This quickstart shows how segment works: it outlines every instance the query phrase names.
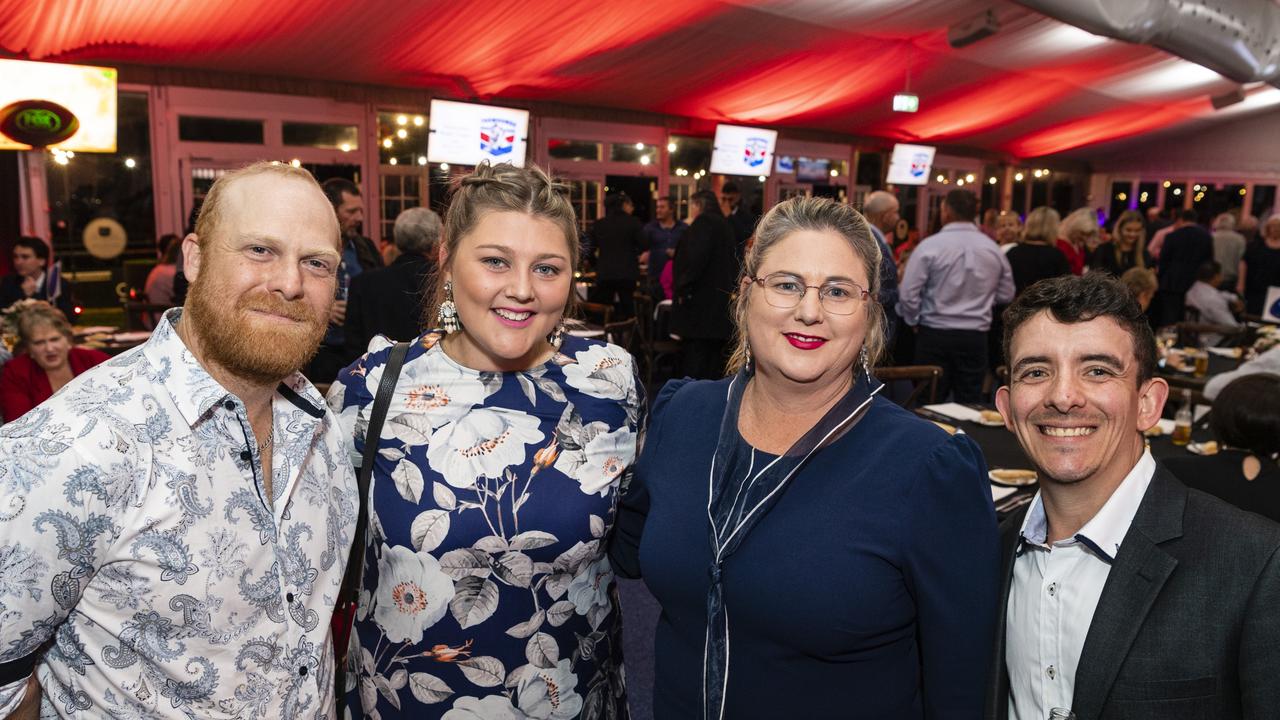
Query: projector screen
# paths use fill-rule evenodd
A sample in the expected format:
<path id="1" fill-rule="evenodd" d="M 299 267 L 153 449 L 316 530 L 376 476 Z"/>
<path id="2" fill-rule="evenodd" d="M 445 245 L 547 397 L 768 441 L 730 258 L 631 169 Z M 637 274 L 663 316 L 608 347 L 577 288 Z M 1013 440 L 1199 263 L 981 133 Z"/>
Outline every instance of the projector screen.
<path id="1" fill-rule="evenodd" d="M 28 149 L 34 145 L 81 152 L 115 152 L 117 128 L 117 71 L 112 68 L 0 59 L 0 140 L 0 150 Z"/>
<path id="2" fill-rule="evenodd" d="M 529 111 L 516 109 L 440 100 L 433 100 L 430 108 L 427 158 L 429 162 L 476 165 L 487 159 L 493 164 L 508 162 L 518 167 L 524 167 L 527 149 Z"/>
<path id="3" fill-rule="evenodd" d="M 895 144 L 891 158 L 887 178 L 888 183 L 898 185 L 927 185 L 936 149 L 930 146 L 903 144 Z"/>
<path id="4" fill-rule="evenodd" d="M 777 135 L 777 131 L 757 128 L 719 124 L 716 129 L 710 168 L 711 173 L 750 176 L 767 176 L 771 174 Z"/>

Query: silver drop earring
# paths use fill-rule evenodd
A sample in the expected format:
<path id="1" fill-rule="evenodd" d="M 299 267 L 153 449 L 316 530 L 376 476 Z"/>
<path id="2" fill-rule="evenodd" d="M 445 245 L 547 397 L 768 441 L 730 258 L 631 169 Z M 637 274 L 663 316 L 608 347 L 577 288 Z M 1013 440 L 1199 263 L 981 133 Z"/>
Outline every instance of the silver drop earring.
<path id="1" fill-rule="evenodd" d="M 440 305 L 437 312 L 437 323 L 445 332 L 451 334 L 461 329 L 461 324 L 458 317 L 456 304 L 454 300 L 451 280 L 444 283 L 444 289 L 445 299 Z"/>
<path id="2" fill-rule="evenodd" d="M 546 339 L 557 352 L 560 348 L 562 343 L 565 330 L 565 323 L 563 319 L 561 319 L 552 333 Z"/>
<path id="3" fill-rule="evenodd" d="M 871 382 L 871 376 L 867 352 L 864 346 L 860 351 L 861 361 L 869 385 Z"/>

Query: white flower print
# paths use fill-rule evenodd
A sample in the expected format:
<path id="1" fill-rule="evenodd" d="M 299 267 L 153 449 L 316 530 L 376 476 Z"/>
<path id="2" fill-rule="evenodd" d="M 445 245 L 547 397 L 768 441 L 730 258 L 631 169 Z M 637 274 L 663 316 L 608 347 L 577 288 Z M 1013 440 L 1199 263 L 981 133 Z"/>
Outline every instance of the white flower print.
<path id="1" fill-rule="evenodd" d="M 421 642 L 424 630 L 437 622 L 444 616 L 454 592 L 454 581 L 443 573 L 436 558 L 428 554 L 414 552 L 408 548 L 400 546 L 389 547 L 384 545 L 374 612 L 375 620 L 392 642 Z"/>
<path id="2" fill-rule="evenodd" d="M 563 371 L 569 385 L 587 394 L 598 398 L 625 401 L 634 391 L 634 378 L 631 360 L 627 353 L 617 346 L 592 343 L 586 350 L 574 354 L 575 362 L 564 366 Z"/>
<path id="3" fill-rule="evenodd" d="M 528 717 L 538 720 L 567 720 L 577 717 L 583 705 L 583 698 L 576 692 L 577 678 L 571 668 L 571 660 L 561 658 L 553 669 L 532 668 L 521 681 L 518 694 L 519 707 Z"/>
<path id="4" fill-rule="evenodd" d="M 499 478 L 506 467 L 523 463 L 527 444 L 542 442 L 544 438 L 537 419 L 525 413 L 478 407 L 456 422 L 444 426 L 432 434 L 427 452 L 430 467 L 443 476 L 448 484 L 456 488 L 473 488 L 478 477 Z"/>
<path id="5" fill-rule="evenodd" d="M 573 603 L 577 614 L 588 615 L 594 608 L 597 612 L 611 610 L 609 590 L 613 575 L 607 557 L 602 555 L 591 563 L 580 573 L 571 580 L 567 593 L 568 600 Z"/>
<path id="6" fill-rule="evenodd" d="M 461 368 L 444 356 L 443 348 L 435 348 L 405 365 L 398 380 L 395 397 L 389 417 L 394 417 L 401 411 L 423 415 L 434 429 L 465 415 L 472 407 L 482 404 L 491 392 L 476 373 Z M 376 396 L 377 386 L 381 379 L 383 365 L 369 372 L 365 386 L 372 396 Z M 419 441 L 400 438 L 412 444 L 425 444 Z"/>
<path id="7" fill-rule="evenodd" d="M 624 425 L 614 432 L 603 432 L 607 426 L 603 423 L 593 423 L 585 429 L 583 436 L 591 436 L 581 451 L 561 453 L 555 463 L 555 468 L 578 481 L 581 491 L 586 494 L 598 493 L 602 497 L 634 460 L 636 453 L 636 433 Z"/>
<path id="8" fill-rule="evenodd" d="M 527 720 L 528 716 L 512 705 L 510 700 L 502 695 L 493 695 L 482 698 L 470 697 L 463 697 L 458 699 L 450 710 L 442 716 L 442 720 Z"/>

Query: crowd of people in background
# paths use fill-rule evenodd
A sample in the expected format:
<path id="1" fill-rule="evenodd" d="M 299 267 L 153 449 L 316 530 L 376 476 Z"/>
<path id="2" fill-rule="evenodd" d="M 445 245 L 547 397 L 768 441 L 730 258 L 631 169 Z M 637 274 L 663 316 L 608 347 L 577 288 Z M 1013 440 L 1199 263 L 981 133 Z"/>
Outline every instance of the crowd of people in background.
<path id="1" fill-rule="evenodd" d="M 645 579 L 660 604 L 655 703 L 663 717 L 820 717 L 845 707 L 876 717 L 979 717 L 1044 717 L 1050 706 L 1075 704 L 1085 717 L 1106 716 L 1127 699 L 1096 691 L 1103 674 L 1079 655 L 1082 644 L 1097 658 L 1159 657 L 1159 669 L 1127 663 L 1119 677 L 1136 688 L 1209 663 L 1225 682 L 1203 703 L 1221 718 L 1272 694 L 1280 624 L 1260 614 L 1251 581 L 1267 601 L 1280 595 L 1280 528 L 1226 504 L 1280 520 L 1280 345 L 1206 384 L 1220 455 L 1156 465 L 1141 433 L 1159 420 L 1170 388 L 1156 372 L 1155 329 L 1194 320 L 1201 343 L 1231 343 L 1280 283 L 1280 214 L 1255 227 L 1231 212 L 1203 227 L 1193 210 L 1167 219 L 1126 211 L 1105 225 L 1093 209 L 996 211 L 962 188 L 945 193 L 933 233 L 914 233 L 894 192 L 871 191 L 858 208 L 829 198 L 792 197 L 757 218 L 735 184 L 655 199 L 652 218 L 637 218 L 634 199 L 616 191 L 584 234 L 563 187 L 536 168 L 484 165 L 457 181 L 444 218 L 426 207 L 402 211 L 386 244 L 364 236 L 361 188 L 286 165 L 258 163 L 218 179 L 186 235 L 162 237 L 143 295 L 159 312 L 143 348 L 119 359 L 74 344 L 72 297 L 40 239 L 21 238 L 1 287 L 5 338 L 16 352 L 0 370 L 0 475 L 13 479 L 0 503 L 18 522 L 0 525 L 7 554 L 6 587 L 56 587 L 57 593 L 10 592 L 19 609 L 0 618 L 16 641 L 0 650 L 2 706 L 77 696 L 78 707 L 117 714 L 157 704 L 130 690 L 135 664 L 152 679 L 203 673 L 173 704 L 212 703 L 232 714 L 411 717 L 625 717 L 626 701 L 615 571 Z M 997 529 L 982 450 L 968 435 L 948 433 L 884 396 L 876 371 L 887 364 L 939 366 L 938 398 L 994 406 L 1041 475 L 1041 495 Z M 643 319 L 680 349 L 666 385 L 640 383 L 645 348 L 579 337 L 568 330 L 584 300 L 606 306 L 617 320 Z M 1044 634 L 1048 552 L 1071 558 L 1064 605 L 1079 618 Z M 1138 562 L 1159 552 L 1177 576 L 1166 590 L 1102 585 L 1154 571 Z M 144 627 L 139 601 L 183 612 L 188 624 Z M 144 658 L 116 640 L 146 633 L 178 649 Z M 1120 625 L 1154 607 L 1131 646 L 1114 641 Z M 1194 653 L 1170 653 L 1159 643 L 1193 625 Z M 133 535 L 94 517 L 123 517 L 146 529 Z M 1065 670 L 1044 660 L 1062 646 L 1076 657 Z M 143 576 L 114 567 L 158 554 Z M 78 639 L 43 654 L 55 630 Z M 788 538 L 800 536 L 824 552 L 798 553 Z M 1217 592 L 1212 618 L 1198 609 L 1209 588 Z M 88 669 L 71 647 L 109 661 Z M 214 611 L 242 622 L 226 634 Z M 1064 437 L 1081 438 L 1077 453 L 1061 452 Z"/>

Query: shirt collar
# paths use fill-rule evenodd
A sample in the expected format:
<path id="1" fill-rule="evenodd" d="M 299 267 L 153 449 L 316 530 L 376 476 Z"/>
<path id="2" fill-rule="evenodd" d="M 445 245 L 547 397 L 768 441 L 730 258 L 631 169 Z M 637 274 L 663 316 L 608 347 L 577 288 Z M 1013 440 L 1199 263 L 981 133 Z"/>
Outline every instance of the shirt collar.
<path id="1" fill-rule="evenodd" d="M 941 232 L 954 231 L 979 231 L 978 227 L 974 222 L 968 221 L 954 221 L 947 224 L 941 228 Z"/>
<path id="2" fill-rule="evenodd" d="M 1143 454 L 1100 510 L 1071 538 L 1056 542 L 1054 546 L 1065 546 L 1078 543 L 1085 545 L 1104 562 L 1111 564 L 1117 555 L 1121 544 L 1135 516 L 1156 469 L 1156 464 L 1148 449 Z M 1021 527 L 1018 554 L 1029 544 L 1044 548 L 1047 537 L 1047 521 L 1041 496 L 1038 492 Z"/>
<path id="3" fill-rule="evenodd" d="M 215 405 L 231 403 L 227 410 L 234 410 L 241 405 L 241 401 L 212 378 L 191 353 L 176 331 L 183 312 L 183 308 L 174 308 L 166 311 L 148 341 L 142 346 L 142 352 L 159 374 L 159 382 L 166 388 L 179 412 L 190 427 L 194 427 Z M 301 373 L 294 372 L 277 387 L 277 393 L 313 418 L 324 417 L 326 405 L 318 391 Z"/>

